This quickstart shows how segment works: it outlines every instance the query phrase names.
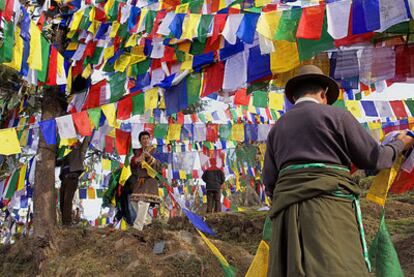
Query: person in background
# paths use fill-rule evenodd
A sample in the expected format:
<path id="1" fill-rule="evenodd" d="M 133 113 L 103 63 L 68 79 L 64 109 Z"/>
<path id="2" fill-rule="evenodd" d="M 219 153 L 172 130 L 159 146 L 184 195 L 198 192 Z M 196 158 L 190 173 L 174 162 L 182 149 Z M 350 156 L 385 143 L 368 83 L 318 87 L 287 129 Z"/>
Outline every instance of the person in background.
<path id="1" fill-rule="evenodd" d="M 379 145 L 349 112 L 331 105 L 338 99 L 339 88 L 334 80 L 323 74 L 322 70 L 313 65 L 306 65 L 299 69 L 299 74 L 286 83 L 285 92 L 287 99 L 295 105 L 277 121 L 268 136 L 263 172 L 263 180 L 268 195 L 273 199 L 269 216 L 272 221 L 272 237 L 270 247 L 268 276 L 369 276 L 370 263 L 365 240 L 359 205 L 360 188 L 352 179 L 350 172 L 351 163 L 361 169 L 379 169 L 390 168 L 402 152 L 413 146 L 414 140 L 403 132 L 393 141 L 386 145 Z"/>
<path id="2" fill-rule="evenodd" d="M 142 162 L 144 161 L 155 170 L 159 172 L 161 169 L 161 164 L 153 155 L 156 151 L 156 147 L 151 145 L 151 141 L 150 132 L 144 131 L 139 134 L 139 140 L 142 147 L 138 149 L 133 149 L 134 156 L 131 159 L 131 170 L 132 174 L 128 180 L 126 185 L 130 187 L 131 193 L 129 197 L 132 208 L 135 210 L 136 216 L 132 226 L 138 230 L 142 230 L 144 226 L 151 223 L 151 218 L 148 213 L 150 206 L 155 206 L 161 204 L 161 198 L 158 191 L 158 182 L 156 178 L 149 176 L 147 170 L 142 166 Z"/>
<path id="3" fill-rule="evenodd" d="M 57 161 L 57 165 L 61 167 L 61 169 L 59 177 L 61 181 L 60 194 L 60 208 L 62 220 L 62 224 L 67 226 L 72 224 L 72 204 L 75 193 L 78 187 L 78 183 L 80 175 L 84 172 L 84 166 L 83 162 L 85 158 L 86 151 L 89 144 L 89 139 L 85 138 L 82 143 L 78 142 L 73 146 L 72 151 L 61 160 Z"/>
<path id="4" fill-rule="evenodd" d="M 216 159 L 212 158 L 214 159 L 210 159 L 210 167 L 205 170 L 202 176 L 202 180 L 206 183 L 207 197 L 207 213 L 217 212 L 221 212 L 221 205 L 220 201 L 221 197 L 221 188 L 225 180 L 224 174 L 222 170 L 216 166 Z"/>

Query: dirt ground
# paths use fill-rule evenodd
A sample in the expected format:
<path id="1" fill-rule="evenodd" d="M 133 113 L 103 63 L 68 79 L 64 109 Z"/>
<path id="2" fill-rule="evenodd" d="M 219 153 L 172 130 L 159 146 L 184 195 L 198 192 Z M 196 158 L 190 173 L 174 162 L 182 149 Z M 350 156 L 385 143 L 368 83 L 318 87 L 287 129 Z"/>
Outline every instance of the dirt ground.
<path id="1" fill-rule="evenodd" d="M 74 227 L 57 230 L 52 241 L 46 244 L 29 239 L 21 239 L 11 246 L 4 246 L 0 248 L 0 276 L 159 276 L 222 276 L 222 270 L 217 260 L 203 242 L 186 218 L 175 218 L 166 223 L 158 222 L 148 229 L 142 232 L 131 229 L 123 232 L 108 228 Z M 208 236 L 237 271 L 237 276 L 244 276 L 251 262 L 262 235 L 262 229 L 266 213 L 251 210 L 245 212 L 216 214 L 206 217 L 207 224 L 219 234 L 215 237 Z M 386 221 L 398 252 L 403 269 L 407 276 L 414 276 L 414 216 L 414 198 L 412 194 L 398 197 L 393 196 L 388 202 L 386 208 Z M 380 208 L 374 204 L 362 200 L 363 215 L 369 244 L 378 229 Z M 153 254 L 154 243 L 165 241 L 165 247 L 163 254 Z"/>

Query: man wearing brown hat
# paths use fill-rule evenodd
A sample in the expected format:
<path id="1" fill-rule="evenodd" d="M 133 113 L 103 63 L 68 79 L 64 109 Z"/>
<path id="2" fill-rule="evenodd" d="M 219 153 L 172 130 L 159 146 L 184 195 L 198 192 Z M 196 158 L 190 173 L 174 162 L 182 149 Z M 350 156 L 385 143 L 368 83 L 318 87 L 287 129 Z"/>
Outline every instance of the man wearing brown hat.
<path id="1" fill-rule="evenodd" d="M 286 98 L 296 105 L 278 120 L 268 136 L 263 173 L 263 178 L 267 194 L 272 197 L 272 207 L 270 211 L 273 232 L 270 250 L 268 276 L 367 276 L 370 267 L 361 219 L 358 196 L 360 192 L 356 184 L 352 181 L 349 170 L 351 163 L 362 169 L 378 169 L 389 168 L 401 152 L 409 148 L 414 144 L 414 140 L 403 132 L 392 142 L 384 146 L 378 144 L 349 112 L 332 106 L 339 94 L 339 88 L 335 81 L 324 75 L 318 67 L 311 65 L 301 67 L 298 75 L 288 81 L 285 90 Z"/>

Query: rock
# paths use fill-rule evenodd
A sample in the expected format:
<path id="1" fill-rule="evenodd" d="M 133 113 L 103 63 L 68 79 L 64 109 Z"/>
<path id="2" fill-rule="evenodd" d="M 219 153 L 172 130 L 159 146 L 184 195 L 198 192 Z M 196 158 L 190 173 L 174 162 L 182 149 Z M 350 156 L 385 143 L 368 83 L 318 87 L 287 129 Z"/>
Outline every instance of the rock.
<path id="1" fill-rule="evenodd" d="M 181 239 L 190 244 L 193 242 L 193 236 L 190 232 L 183 230 L 182 230 L 178 232 L 178 235 Z"/>

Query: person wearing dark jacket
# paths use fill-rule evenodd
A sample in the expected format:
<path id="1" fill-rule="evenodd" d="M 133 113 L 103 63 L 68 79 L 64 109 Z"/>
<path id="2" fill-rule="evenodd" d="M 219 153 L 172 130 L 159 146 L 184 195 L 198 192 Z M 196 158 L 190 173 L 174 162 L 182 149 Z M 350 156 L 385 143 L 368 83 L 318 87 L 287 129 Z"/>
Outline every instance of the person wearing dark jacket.
<path id="1" fill-rule="evenodd" d="M 80 175 L 83 173 L 84 169 L 83 161 L 85 157 L 86 149 L 89 143 L 89 139 L 85 138 L 82 144 L 78 142 L 76 143 L 71 152 L 62 159 L 63 160 L 57 162 L 57 166 L 61 166 L 61 169 L 59 177 L 61 181 L 60 194 L 60 207 L 63 225 L 72 225 L 72 204 L 75 192 L 76 192 Z"/>
<path id="2" fill-rule="evenodd" d="M 301 67 L 298 75 L 287 82 L 285 90 L 286 98 L 295 105 L 279 119 L 268 135 L 263 172 L 263 180 L 268 195 L 272 197 L 272 206 L 269 215 L 272 221 L 272 235 L 270 247 L 268 276 L 369 276 L 370 263 L 365 242 L 359 203 L 360 190 L 351 178 L 350 167 L 352 163 L 359 168 L 377 170 L 391 167 L 402 152 L 412 147 L 414 140 L 402 131 L 395 140 L 386 145 L 381 145 L 372 138 L 353 116 L 350 112 L 331 106 L 338 98 L 339 88 L 335 81 L 322 73 L 320 69 L 312 64 Z"/>
<path id="3" fill-rule="evenodd" d="M 221 187 L 225 180 L 224 174 L 222 170 L 216 166 L 216 160 L 211 158 L 210 163 L 210 167 L 204 172 L 202 176 L 202 180 L 206 183 L 207 197 L 207 213 L 217 212 L 221 212 L 221 205 L 220 201 L 221 195 Z"/>

